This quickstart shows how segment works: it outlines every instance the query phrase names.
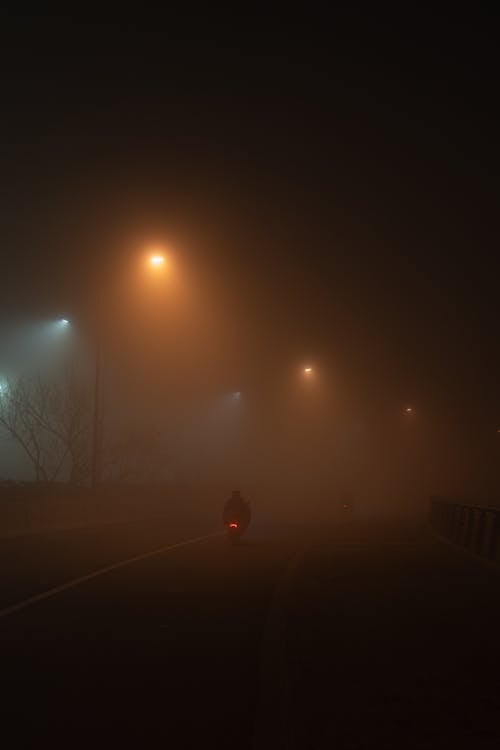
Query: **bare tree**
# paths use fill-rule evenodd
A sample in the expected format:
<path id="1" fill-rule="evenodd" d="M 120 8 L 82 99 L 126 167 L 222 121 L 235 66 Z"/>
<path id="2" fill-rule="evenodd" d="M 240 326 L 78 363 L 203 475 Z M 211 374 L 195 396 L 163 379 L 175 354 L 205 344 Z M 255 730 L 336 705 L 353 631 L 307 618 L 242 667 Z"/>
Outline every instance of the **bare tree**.
<path id="1" fill-rule="evenodd" d="M 48 480 L 46 468 L 44 464 L 42 444 L 44 431 L 39 419 L 34 415 L 32 406 L 35 399 L 35 383 L 24 378 L 20 378 L 16 383 L 9 382 L 3 387 L 0 399 L 0 424 L 21 447 L 33 466 L 36 480 Z"/>
<path id="2" fill-rule="evenodd" d="M 62 384 L 44 381 L 39 375 L 33 378 L 21 377 L 16 382 L 7 383 L 0 394 L 0 425 L 19 445 L 33 465 L 36 481 L 56 481 L 64 470 L 68 472 L 70 481 L 81 483 L 88 477 L 89 463 L 89 411 L 90 401 L 88 391 L 79 384 L 72 369 L 68 369 Z"/>
<path id="3" fill-rule="evenodd" d="M 62 449 L 69 472 L 69 479 L 74 483 L 82 483 L 87 480 L 90 474 L 90 426 L 91 400 L 89 390 L 79 382 L 73 369 L 71 368 L 66 371 L 65 379 L 62 387 L 51 388 L 49 418 L 47 422 L 47 429 L 51 431 L 54 437 L 60 444 L 59 454 Z"/>

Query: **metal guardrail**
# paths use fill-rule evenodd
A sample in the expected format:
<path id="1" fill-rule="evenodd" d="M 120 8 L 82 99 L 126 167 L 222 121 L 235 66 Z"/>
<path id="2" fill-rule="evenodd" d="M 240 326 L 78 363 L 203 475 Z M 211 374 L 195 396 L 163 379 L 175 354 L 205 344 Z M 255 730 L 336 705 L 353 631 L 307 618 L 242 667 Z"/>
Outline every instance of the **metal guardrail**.
<path id="1" fill-rule="evenodd" d="M 431 499 L 431 508 L 430 519 L 432 527 L 440 534 L 456 544 L 465 548 L 474 553 L 491 561 L 500 561 L 500 508 L 477 506 Z"/>

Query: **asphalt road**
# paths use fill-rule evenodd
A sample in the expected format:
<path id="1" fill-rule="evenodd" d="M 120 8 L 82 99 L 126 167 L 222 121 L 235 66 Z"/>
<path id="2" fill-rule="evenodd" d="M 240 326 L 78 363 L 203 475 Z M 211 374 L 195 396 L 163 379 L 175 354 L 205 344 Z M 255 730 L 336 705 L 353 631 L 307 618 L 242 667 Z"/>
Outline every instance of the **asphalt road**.
<path id="1" fill-rule="evenodd" d="M 5 540 L 0 543 L 0 635 L 3 692 L 1 718 L 5 747 L 156 747 L 162 742 L 176 748 L 435 748 L 452 747 L 497 748 L 500 744 L 500 575 L 497 569 L 471 559 L 433 538 L 423 527 L 352 520 L 320 529 L 255 525 L 240 547 L 232 548 L 216 529 L 189 523 L 148 522 Z M 12 606 L 62 585 L 54 594 L 15 611 Z M 94 576 L 65 588 L 67 583 L 90 574 Z"/>

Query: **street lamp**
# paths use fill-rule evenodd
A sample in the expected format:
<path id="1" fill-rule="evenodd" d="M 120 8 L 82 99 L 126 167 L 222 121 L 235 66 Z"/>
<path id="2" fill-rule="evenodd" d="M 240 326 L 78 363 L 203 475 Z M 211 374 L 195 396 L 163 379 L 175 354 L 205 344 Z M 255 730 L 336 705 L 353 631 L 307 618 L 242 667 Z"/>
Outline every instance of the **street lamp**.
<path id="1" fill-rule="evenodd" d="M 95 488 L 97 484 L 99 466 L 98 466 L 100 434 L 99 426 L 101 415 L 101 401 L 100 397 L 101 383 L 101 372 L 102 366 L 101 362 L 102 348 L 101 334 L 102 324 L 102 308 L 101 297 L 97 302 L 97 328 L 95 358 L 93 411 L 92 426 L 91 476 L 91 487 Z M 166 262 L 165 256 L 158 252 L 149 255 L 148 264 L 153 270 L 158 270 L 164 267 Z"/>
<path id="2" fill-rule="evenodd" d="M 97 482 L 97 469 L 98 451 L 99 431 L 100 409 L 100 392 L 101 370 L 101 346 L 100 331 L 98 331 L 97 338 L 95 358 L 94 387 L 92 435 L 91 470 L 91 488 L 95 489 Z"/>
<path id="3" fill-rule="evenodd" d="M 155 254 L 150 257 L 149 261 L 151 266 L 155 268 L 158 268 L 164 266 L 165 262 L 165 257 L 159 254 Z"/>

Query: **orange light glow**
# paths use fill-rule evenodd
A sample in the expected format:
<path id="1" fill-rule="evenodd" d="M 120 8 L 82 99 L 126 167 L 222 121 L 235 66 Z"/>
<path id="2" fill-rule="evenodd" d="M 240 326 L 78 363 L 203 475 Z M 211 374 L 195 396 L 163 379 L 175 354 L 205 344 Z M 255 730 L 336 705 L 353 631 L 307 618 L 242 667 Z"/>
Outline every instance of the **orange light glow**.
<path id="1" fill-rule="evenodd" d="M 160 255 L 154 255 L 150 257 L 150 264 L 154 267 L 160 267 L 164 265 L 165 264 L 165 260 L 164 256 Z"/>
<path id="2" fill-rule="evenodd" d="M 229 527 L 232 528 L 238 528 L 238 524 L 234 522 L 230 522 L 232 523 L 229 523 Z"/>
<path id="3" fill-rule="evenodd" d="M 306 367 L 305 369 L 304 367 L 304 371 L 307 375 L 308 374 L 312 373 L 312 367 Z"/>

